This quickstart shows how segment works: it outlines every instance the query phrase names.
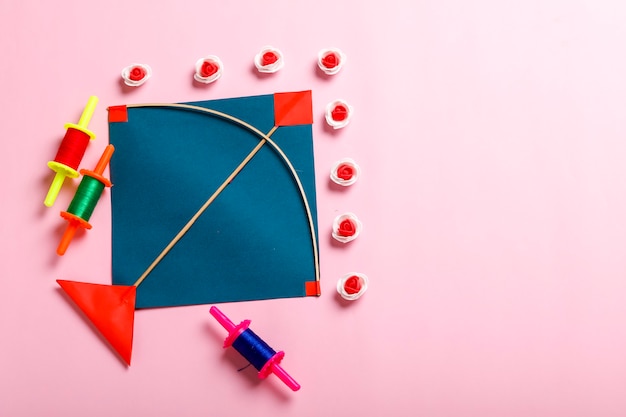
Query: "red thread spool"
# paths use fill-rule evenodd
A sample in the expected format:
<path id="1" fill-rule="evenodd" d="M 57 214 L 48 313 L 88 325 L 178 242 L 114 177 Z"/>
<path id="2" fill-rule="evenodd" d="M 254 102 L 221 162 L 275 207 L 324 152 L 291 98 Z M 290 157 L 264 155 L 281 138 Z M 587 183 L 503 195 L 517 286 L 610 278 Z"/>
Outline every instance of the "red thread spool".
<path id="1" fill-rule="evenodd" d="M 46 206 L 51 207 L 56 199 L 66 177 L 75 178 L 79 175 L 77 169 L 83 157 L 90 139 L 96 138 L 94 134 L 87 127 L 95 109 L 98 99 L 97 97 L 91 95 L 78 123 L 79 124 L 68 123 L 64 126 L 67 130 L 63 140 L 60 145 L 54 160 L 48 162 L 48 167 L 55 172 L 55 176 L 44 202 Z"/>
<path id="2" fill-rule="evenodd" d="M 55 162 L 68 166 L 73 169 L 77 170 L 83 158 L 91 137 L 84 132 L 73 128 L 68 128 L 63 140 L 60 145 L 57 153 L 54 159 Z"/>

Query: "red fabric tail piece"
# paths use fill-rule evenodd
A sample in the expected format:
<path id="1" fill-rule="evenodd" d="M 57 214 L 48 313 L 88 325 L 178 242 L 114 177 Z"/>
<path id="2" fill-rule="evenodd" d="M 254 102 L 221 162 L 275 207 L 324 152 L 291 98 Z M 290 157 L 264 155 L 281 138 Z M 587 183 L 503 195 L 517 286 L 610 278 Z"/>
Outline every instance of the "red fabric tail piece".
<path id="1" fill-rule="evenodd" d="M 66 293 L 77 305 L 129 366 L 131 360 L 136 290 L 136 286 L 106 285 L 94 284 L 61 280 L 56 280 Z"/>

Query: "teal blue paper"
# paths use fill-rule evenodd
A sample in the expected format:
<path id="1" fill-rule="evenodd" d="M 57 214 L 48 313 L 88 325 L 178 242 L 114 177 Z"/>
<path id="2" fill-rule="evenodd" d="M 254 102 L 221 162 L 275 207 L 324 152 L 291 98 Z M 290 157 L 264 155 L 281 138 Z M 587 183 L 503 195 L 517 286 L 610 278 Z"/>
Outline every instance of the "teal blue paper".
<path id="1" fill-rule="evenodd" d="M 136 308 L 159 307 L 305 296 L 305 283 L 317 280 L 311 229 L 301 195 L 294 179 L 286 164 L 270 144 L 266 144 L 206 210 L 191 228 L 137 288 Z M 171 108 L 140 107 L 128 109 L 128 122 L 110 122 L 110 142 L 117 148 L 110 164 L 112 186 L 112 263 L 114 284 L 132 285 L 205 202 L 259 142 L 261 138 L 238 124 L 209 114 Z M 297 171 L 311 209 L 315 239 L 317 235 L 315 180 L 311 125 L 281 126 L 270 137 L 285 153 Z M 261 96 L 189 103 L 229 114 L 250 124 L 266 134 L 274 127 L 273 94 Z"/>

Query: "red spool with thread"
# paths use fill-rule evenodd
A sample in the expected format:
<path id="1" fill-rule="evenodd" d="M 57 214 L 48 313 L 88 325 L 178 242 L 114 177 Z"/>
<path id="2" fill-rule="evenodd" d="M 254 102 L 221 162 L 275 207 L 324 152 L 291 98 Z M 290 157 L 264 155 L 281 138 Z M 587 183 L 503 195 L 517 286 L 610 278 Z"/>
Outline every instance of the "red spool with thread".
<path id="1" fill-rule="evenodd" d="M 75 170 L 77 170 L 83 158 L 90 140 L 90 136 L 84 132 L 73 128 L 68 128 L 65 136 L 60 145 L 54 160 L 54 162 L 65 165 Z"/>
<path id="2" fill-rule="evenodd" d="M 97 96 L 91 96 L 80 118 L 78 124 L 68 123 L 65 125 L 66 133 L 59 147 L 54 160 L 48 162 L 48 167 L 55 172 L 55 176 L 44 201 L 44 204 L 49 207 L 53 205 L 66 177 L 75 178 L 79 176 L 78 169 L 90 140 L 95 138 L 95 134 L 87 128 L 98 101 Z"/>

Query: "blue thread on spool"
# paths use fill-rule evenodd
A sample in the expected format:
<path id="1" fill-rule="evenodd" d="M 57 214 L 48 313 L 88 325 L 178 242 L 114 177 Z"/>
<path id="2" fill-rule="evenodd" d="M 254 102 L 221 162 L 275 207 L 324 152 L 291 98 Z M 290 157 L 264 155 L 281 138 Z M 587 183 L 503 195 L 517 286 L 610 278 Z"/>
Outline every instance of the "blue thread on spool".
<path id="1" fill-rule="evenodd" d="M 259 371 L 264 367 L 267 363 L 276 353 L 272 348 L 250 329 L 247 329 L 241 333 L 237 339 L 231 345 Z"/>

